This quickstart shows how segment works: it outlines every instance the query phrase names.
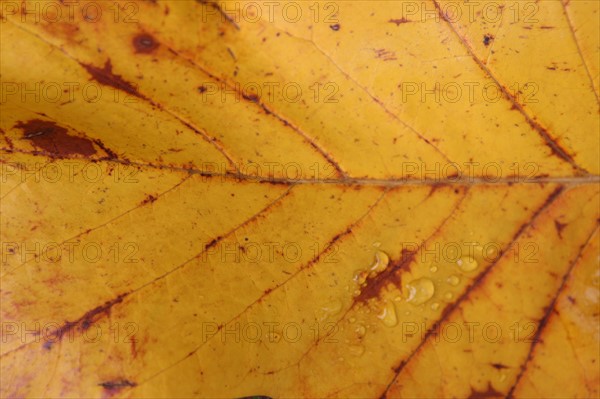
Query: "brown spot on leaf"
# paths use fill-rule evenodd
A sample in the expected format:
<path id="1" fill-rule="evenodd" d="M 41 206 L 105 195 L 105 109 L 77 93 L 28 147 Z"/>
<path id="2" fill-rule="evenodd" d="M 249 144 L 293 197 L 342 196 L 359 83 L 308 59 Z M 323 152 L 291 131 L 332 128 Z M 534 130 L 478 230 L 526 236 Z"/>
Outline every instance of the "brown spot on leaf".
<path id="1" fill-rule="evenodd" d="M 554 222 L 557 233 L 560 239 L 561 238 L 562 240 L 562 232 L 564 228 L 565 228 L 567 224 L 565 223 L 561 223 L 557 220 L 554 221 Z"/>
<path id="2" fill-rule="evenodd" d="M 493 35 L 487 34 L 483 36 L 483 42 L 485 46 L 489 46 L 489 44 L 493 41 L 494 37 Z"/>
<path id="3" fill-rule="evenodd" d="M 385 61 L 390 61 L 397 60 L 397 58 L 395 52 L 384 49 L 373 49 L 376 55 L 376 58 L 381 59 Z"/>
<path id="4" fill-rule="evenodd" d="M 215 246 L 222 238 L 220 235 L 212 240 L 205 246 L 205 250 L 207 250 Z"/>
<path id="5" fill-rule="evenodd" d="M 149 34 L 145 33 L 137 34 L 133 39 L 133 43 L 136 53 L 147 54 L 151 53 L 161 45 L 156 41 L 154 37 Z"/>
<path id="6" fill-rule="evenodd" d="M 257 94 L 253 93 L 248 93 L 242 92 L 242 97 L 246 100 L 253 102 L 258 102 L 259 100 L 259 98 Z"/>
<path id="7" fill-rule="evenodd" d="M 116 89 L 124 91 L 139 98 L 144 98 L 131 83 L 127 82 L 119 75 L 114 74 L 112 71 L 112 64 L 109 58 L 105 63 L 104 67 L 102 68 L 89 64 L 81 64 L 93 78 L 95 80 L 101 84 L 112 87 Z"/>
<path id="8" fill-rule="evenodd" d="M 112 394 L 113 394 L 122 389 L 128 387 L 135 387 L 137 384 L 134 382 L 130 381 L 126 379 L 118 379 L 116 380 L 108 381 L 98 384 L 108 391 Z"/>
<path id="9" fill-rule="evenodd" d="M 96 153 L 93 143 L 88 139 L 80 137 L 69 135 L 67 129 L 56 124 L 55 122 L 38 119 L 34 119 L 27 122 L 18 122 L 15 127 L 23 130 L 23 138 L 31 141 L 34 146 L 50 154 L 62 157 L 76 154 L 84 156 L 90 156 Z"/>
<path id="10" fill-rule="evenodd" d="M 50 350 L 53 344 L 61 340 L 66 335 L 74 332 L 75 328 L 79 325 L 79 331 L 82 332 L 86 331 L 90 326 L 104 315 L 108 315 L 113 305 L 122 302 L 126 294 L 122 294 L 112 300 L 108 301 L 101 305 L 85 313 L 82 317 L 75 321 L 71 322 L 67 321 L 59 328 L 51 334 L 43 345 L 45 349 Z"/>
<path id="11" fill-rule="evenodd" d="M 142 201 L 141 205 L 146 205 L 146 204 L 155 202 L 157 200 L 157 196 L 151 195 L 147 195 L 147 197 Z"/>
<path id="12" fill-rule="evenodd" d="M 406 23 L 411 22 L 411 21 L 403 17 L 399 19 L 391 19 L 387 22 L 396 24 L 397 27 L 398 25 Z"/>
<path id="13" fill-rule="evenodd" d="M 76 44 L 83 38 L 80 34 L 80 28 L 77 24 L 72 21 L 68 22 L 56 21 L 57 22 L 52 21 L 52 23 L 44 24 L 40 25 L 45 31 L 54 36 L 58 36 L 63 40 L 71 44 Z M 60 17 L 60 14 L 56 15 Z"/>
<path id="14" fill-rule="evenodd" d="M 486 391 L 477 391 L 473 389 L 471 389 L 471 393 L 469 397 L 467 398 L 472 399 L 480 399 L 504 397 L 505 396 L 501 393 L 492 388 L 491 384 L 489 382 Z"/>

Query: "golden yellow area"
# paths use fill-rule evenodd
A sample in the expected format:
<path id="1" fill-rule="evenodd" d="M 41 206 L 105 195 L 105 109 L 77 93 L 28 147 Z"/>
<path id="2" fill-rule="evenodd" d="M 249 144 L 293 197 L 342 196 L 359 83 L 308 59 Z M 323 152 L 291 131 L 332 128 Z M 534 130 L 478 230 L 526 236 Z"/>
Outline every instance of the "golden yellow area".
<path id="1" fill-rule="evenodd" d="M 298 1 L 278 2 L 163 0 L 141 1 L 4 1 L 0 2 L 0 113 L 0 396 L 9 397 L 243 398 L 252 396 L 329 398 L 600 397 L 600 233 L 599 2 L 583 0 L 513 1 Z"/>

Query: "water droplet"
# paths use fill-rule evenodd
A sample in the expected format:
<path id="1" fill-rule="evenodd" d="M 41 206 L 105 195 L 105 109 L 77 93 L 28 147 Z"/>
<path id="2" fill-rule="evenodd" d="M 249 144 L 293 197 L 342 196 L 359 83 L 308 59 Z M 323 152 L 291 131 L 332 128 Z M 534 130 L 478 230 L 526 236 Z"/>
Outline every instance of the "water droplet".
<path id="1" fill-rule="evenodd" d="M 459 284 L 460 280 L 460 278 L 454 275 L 452 275 L 448 277 L 446 281 L 447 281 L 447 283 L 453 286 L 457 286 Z"/>
<path id="2" fill-rule="evenodd" d="M 439 307 L 440 306 L 439 303 L 436 302 L 432 304 L 431 307 L 432 310 L 437 310 Z"/>
<path id="3" fill-rule="evenodd" d="M 434 295 L 435 289 L 433 282 L 429 279 L 425 278 L 421 278 L 413 281 L 406 285 L 409 291 L 409 295 L 407 301 L 415 305 L 419 305 L 424 303 L 428 301 Z"/>
<path id="4" fill-rule="evenodd" d="M 584 293 L 587 300 L 592 303 L 596 304 L 599 302 L 600 296 L 600 292 L 597 288 L 591 287 L 587 287 Z"/>
<path id="5" fill-rule="evenodd" d="M 381 246 L 381 242 L 375 242 L 371 245 L 373 245 L 373 247 L 379 248 Z"/>
<path id="6" fill-rule="evenodd" d="M 392 327 L 396 326 L 398 321 L 394 304 L 391 302 L 386 302 L 386 303 L 381 312 L 377 317 L 382 320 L 383 324 L 388 327 Z"/>
<path id="7" fill-rule="evenodd" d="M 445 292 L 444 298 L 447 300 L 451 300 L 453 298 L 453 294 L 451 292 L 447 292 L 446 294 Z"/>
<path id="8" fill-rule="evenodd" d="M 382 271 L 386 268 L 389 263 L 389 259 L 388 255 L 384 252 L 382 251 L 378 251 L 375 255 L 375 260 L 374 264 L 370 267 L 370 271 L 378 273 Z"/>
<path id="9" fill-rule="evenodd" d="M 348 349 L 349 353 L 355 356 L 360 356 L 364 353 L 365 349 L 362 345 L 352 345 L 348 347 Z"/>
<path id="10" fill-rule="evenodd" d="M 356 318 L 354 317 L 350 317 L 349 320 L 350 323 L 354 323 L 356 322 Z"/>
<path id="11" fill-rule="evenodd" d="M 505 373 L 501 373 L 500 376 L 499 381 L 500 379 L 500 383 L 501 382 L 505 381 L 507 377 Z"/>
<path id="12" fill-rule="evenodd" d="M 395 302 L 400 302 L 402 301 L 402 297 L 400 296 L 396 296 L 394 299 Z"/>
<path id="13" fill-rule="evenodd" d="M 438 267 L 436 266 L 431 266 L 430 268 L 430 272 L 434 273 L 438 271 Z"/>
<path id="14" fill-rule="evenodd" d="M 356 283 L 360 285 L 364 284 L 368 276 L 369 272 L 364 270 L 359 270 L 357 271 L 356 271 L 353 279 Z"/>
<path id="15" fill-rule="evenodd" d="M 360 324 L 355 327 L 355 330 L 354 330 L 358 337 L 363 337 L 366 333 L 366 329 L 364 325 L 363 325 Z"/>
<path id="16" fill-rule="evenodd" d="M 459 259 L 458 259 L 456 263 L 461 270 L 467 272 L 475 270 L 478 266 L 478 262 L 474 259 L 470 257 L 463 257 Z"/>
<path id="17" fill-rule="evenodd" d="M 488 260 L 494 260 L 498 258 L 500 254 L 500 248 L 497 247 L 493 245 L 489 245 L 485 251 L 485 253 L 484 257 Z M 483 252 L 483 248 L 479 251 Z"/>
<path id="18" fill-rule="evenodd" d="M 337 300 L 333 300 L 329 303 L 321 308 L 324 311 L 332 315 L 334 315 L 340 312 L 342 308 L 342 303 L 341 301 L 336 299 Z"/>

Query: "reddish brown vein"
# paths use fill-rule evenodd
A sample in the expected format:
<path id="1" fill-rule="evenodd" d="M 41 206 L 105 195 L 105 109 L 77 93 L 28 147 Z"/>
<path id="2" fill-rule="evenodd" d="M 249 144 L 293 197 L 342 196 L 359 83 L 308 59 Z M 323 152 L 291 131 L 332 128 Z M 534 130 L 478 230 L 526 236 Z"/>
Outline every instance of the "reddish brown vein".
<path id="1" fill-rule="evenodd" d="M 148 282 L 130 291 L 120 294 L 112 300 L 107 301 L 104 305 L 97 307 L 92 310 L 87 312 L 75 322 L 67 322 L 58 329 L 65 329 L 70 331 L 77 327 L 82 328 L 82 323 L 86 320 L 90 320 L 90 318 L 85 316 L 93 312 L 95 318 L 92 320 L 95 322 L 103 315 L 108 315 L 112 307 L 122 303 L 124 299 L 162 280 L 168 276 L 181 269 L 194 260 L 202 256 L 212 246 L 235 233 L 236 231 L 253 222 L 263 216 L 290 194 L 294 186 L 290 186 L 285 192 L 268 204 L 262 209 L 225 234 L 217 237 L 203 248 L 200 252 L 174 268 L 168 271 Z M 31 341 L 21 345 L 18 347 L 0 355 L 0 359 L 9 354 L 20 350 L 37 341 Z M 44 345 L 48 346 L 45 341 Z"/>
<path id="2" fill-rule="evenodd" d="M 514 383 L 511 387 L 506 397 L 509 398 L 513 398 L 514 392 L 526 371 L 529 364 L 533 356 L 535 348 L 541 341 L 541 337 L 555 309 L 556 303 L 561 294 L 566 286 L 569 279 L 583 252 L 590 242 L 592 238 L 598 229 L 598 227 L 591 232 L 584 244 L 580 246 L 576 255 L 570 263 L 568 269 L 562 278 L 561 284 L 552 299 L 549 305 L 545 306 L 545 311 L 543 316 L 540 320 L 534 336 L 531 341 L 531 343 L 526 360 L 521 366 L 520 370 Z"/>
<path id="3" fill-rule="evenodd" d="M 595 87 L 593 78 L 590 71 L 585 59 L 581 48 L 577 39 L 574 27 L 572 22 L 569 16 L 568 9 L 568 0 L 561 0 L 561 2 L 566 20 L 572 35 L 573 40 L 577 48 L 578 52 L 583 64 L 587 74 L 593 92 L 595 96 L 598 104 L 600 102 L 599 97 Z"/>
<path id="4" fill-rule="evenodd" d="M 247 311 L 293 279 L 302 272 L 306 270 L 317 263 L 334 245 L 352 234 L 354 228 L 360 224 L 373 210 L 381 201 L 385 196 L 389 190 L 387 188 L 366 211 L 363 215 L 346 227 L 343 232 L 336 234 L 320 252 L 307 263 L 301 267 L 287 279 L 273 287 L 268 289 L 259 297 L 229 321 L 217 327 L 217 332 L 221 331 L 224 326 L 239 318 Z M 196 353 L 211 339 L 218 334 L 214 334 L 207 340 L 194 348 L 185 356 L 170 365 L 147 378 L 138 385 L 148 382 L 156 377 L 181 363 Z"/>
<path id="5" fill-rule="evenodd" d="M 106 226 L 111 223 L 130 213 L 147 205 L 154 202 L 168 193 L 176 189 L 180 186 L 192 176 L 188 175 L 180 181 L 168 189 L 152 197 L 154 201 L 143 201 L 139 204 L 127 210 L 120 214 L 115 216 L 107 221 L 96 226 L 82 231 L 75 235 L 65 240 L 58 244 L 59 247 L 68 242 Z M 23 262 L 16 267 L 8 271 L 0 276 L 1 278 L 5 278 L 8 275 L 13 273 L 29 262 L 36 258 L 32 258 L 29 260 Z"/>
<path id="6" fill-rule="evenodd" d="M 409 355 L 406 359 L 402 360 L 399 365 L 393 368 L 394 372 L 394 376 L 379 398 L 386 398 L 389 390 L 407 365 L 423 347 L 430 337 L 436 330 L 437 326 L 441 325 L 459 306 L 462 302 L 470 296 L 473 290 L 481 285 L 481 284 L 497 263 L 503 258 L 506 253 L 506 248 L 511 248 L 518 238 L 522 235 L 525 230 L 531 226 L 537 219 L 560 195 L 564 189 L 562 186 L 556 188 L 548 197 L 541 206 L 537 208 L 530 219 L 522 225 L 513 236 L 510 241 L 500 253 L 498 257 L 480 274 L 476 278 L 471 285 L 469 285 L 463 294 L 454 302 L 446 306 L 442 312 L 437 322 L 425 333 L 423 338 L 416 347 Z"/>
<path id="7" fill-rule="evenodd" d="M 403 249 L 399 259 L 393 260 L 387 268 L 373 277 L 368 277 L 366 281 L 366 285 L 362 288 L 359 295 L 355 297 L 351 308 L 360 303 L 365 303 L 370 299 L 378 297 L 383 289 L 390 284 L 400 287 L 401 283 L 401 271 L 407 266 L 411 264 L 419 250 L 434 236 L 438 233 L 455 214 L 467 196 L 470 187 L 466 187 L 462 196 L 456 203 L 448 215 L 442 221 L 430 235 L 427 239 L 425 239 L 417 249 L 413 251 Z"/>
<path id="8" fill-rule="evenodd" d="M 239 171 L 233 158 L 228 154 L 223 145 L 216 137 L 212 137 L 204 130 L 195 126 L 171 110 L 140 93 L 135 86 L 130 83 L 123 80 L 121 76 L 117 75 L 112 72 L 112 65 L 108 59 L 106 62 L 104 68 L 100 68 L 84 63 L 57 45 L 45 39 L 36 33 L 25 28 L 9 19 L 17 28 L 35 37 L 49 46 L 60 51 L 65 57 L 77 63 L 89 73 L 92 78 L 104 85 L 108 85 L 144 100 L 151 105 L 169 114 L 195 133 L 199 135 L 216 149 L 228 162 L 233 169 Z"/>
<path id="9" fill-rule="evenodd" d="M 398 272 L 411 263 L 419 249 L 432 237 L 443 228 L 446 223 L 457 211 L 467 195 L 470 188 L 466 187 L 465 192 L 462 197 L 455 205 L 449 214 L 423 242 L 416 251 L 411 251 L 403 250 L 400 259 L 395 261 L 385 270 L 379 274 L 374 278 L 370 278 L 372 283 L 367 283 L 367 288 L 369 284 L 373 286 L 367 290 L 370 293 L 364 294 L 362 290 L 358 297 L 354 298 L 352 305 L 346 310 L 336 322 L 336 326 L 345 319 L 349 312 L 356 307 L 358 303 L 365 302 L 369 299 L 377 296 L 384 286 L 391 284 L 400 285 Z M 310 353 L 321 341 L 324 337 L 319 337 L 304 353 L 301 357 L 298 363 Z M 264 374 L 272 374 L 280 370 L 270 371 Z M 426 199 L 430 197 L 432 193 L 431 191 Z M 392 270 L 388 273 L 386 273 L 387 270 Z M 394 282 L 390 281 L 392 278 Z"/>
<path id="10" fill-rule="evenodd" d="M 408 129 L 416 135 L 419 139 L 423 141 L 428 145 L 448 162 L 450 163 L 454 163 L 452 160 L 427 138 L 413 127 L 403 120 L 389 109 L 385 105 L 381 100 L 370 92 L 367 88 L 363 86 L 344 70 L 324 51 L 313 41 L 311 41 L 314 47 L 334 65 L 337 70 L 369 96 L 375 103 L 383 109 L 386 114 Z"/>
<path id="11" fill-rule="evenodd" d="M 236 181 L 249 181 L 255 183 L 281 185 L 300 185 L 304 184 L 319 185 L 325 184 L 342 185 L 393 187 L 416 185 L 433 187 L 446 185 L 459 186 L 484 186 L 526 184 L 538 184 L 553 183 L 567 185 L 596 184 L 600 183 L 600 176 L 588 174 L 583 176 L 558 176 L 554 177 L 543 175 L 535 177 L 516 176 L 509 176 L 491 180 L 485 177 L 474 177 L 437 179 L 405 178 L 401 176 L 395 176 L 384 178 L 369 177 L 359 178 L 349 177 L 341 178 L 319 179 L 305 178 L 307 179 L 280 178 L 268 176 L 262 177 L 234 172 L 213 172 L 192 167 L 175 166 L 133 161 L 103 157 L 91 161 L 98 162 L 115 163 L 155 170 L 163 170 L 173 172 L 181 172 L 200 175 L 207 178 L 224 178 Z M 38 156 L 48 156 L 42 151 L 4 148 L 0 147 L 0 151 Z M 0 163 L 10 163 L 1 158 Z M 70 157 L 65 159 L 80 159 Z"/>
<path id="12" fill-rule="evenodd" d="M 237 30 L 240 30 L 240 27 L 236 21 L 229 15 L 224 11 L 218 3 L 214 1 L 202 0 L 195 0 L 199 3 L 204 5 L 208 5 L 212 7 L 217 11 L 218 11 L 221 16 Z"/>
<path id="13" fill-rule="evenodd" d="M 200 65 L 194 60 L 169 47 L 169 51 L 176 56 L 186 61 L 213 80 L 227 87 L 228 90 L 235 91 L 244 101 L 255 104 L 262 109 L 265 114 L 273 116 L 285 126 L 290 128 L 299 135 L 318 153 L 329 162 L 336 172 L 339 177 L 347 177 L 346 173 L 328 151 L 327 151 L 318 144 L 310 136 L 297 126 L 270 108 L 255 95 L 250 95 L 242 91 L 237 85 L 233 85 L 226 79 L 222 79 L 210 72 L 204 67 Z"/>
<path id="14" fill-rule="evenodd" d="M 507 90 L 500 82 L 487 66 L 478 58 L 471 47 L 446 16 L 439 4 L 437 0 L 432 0 L 441 18 L 446 22 L 450 29 L 455 35 L 468 52 L 471 57 L 480 68 L 497 86 L 505 98 L 511 103 L 513 107 L 521 113 L 532 129 L 536 131 L 550 149 L 551 153 L 571 165 L 578 172 L 587 174 L 586 170 L 577 165 L 572 156 L 564 149 L 560 145 L 548 132 L 549 131 L 533 118 L 529 116 L 522 105 L 517 101 L 516 97 Z"/>

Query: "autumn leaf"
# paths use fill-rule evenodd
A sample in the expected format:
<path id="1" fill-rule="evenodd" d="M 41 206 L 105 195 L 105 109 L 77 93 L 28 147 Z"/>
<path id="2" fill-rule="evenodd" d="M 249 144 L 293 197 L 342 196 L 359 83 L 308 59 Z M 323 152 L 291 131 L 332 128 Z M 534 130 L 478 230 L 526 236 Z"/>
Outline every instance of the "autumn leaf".
<path id="1" fill-rule="evenodd" d="M 598 1 L 574 0 L 494 2 L 432 1 L 248 2 L 177 1 L 1 1 L 1 288 L 1 397 L 261 398 L 266 397 L 472 397 L 600 397 L 599 259 L 600 178 Z"/>

